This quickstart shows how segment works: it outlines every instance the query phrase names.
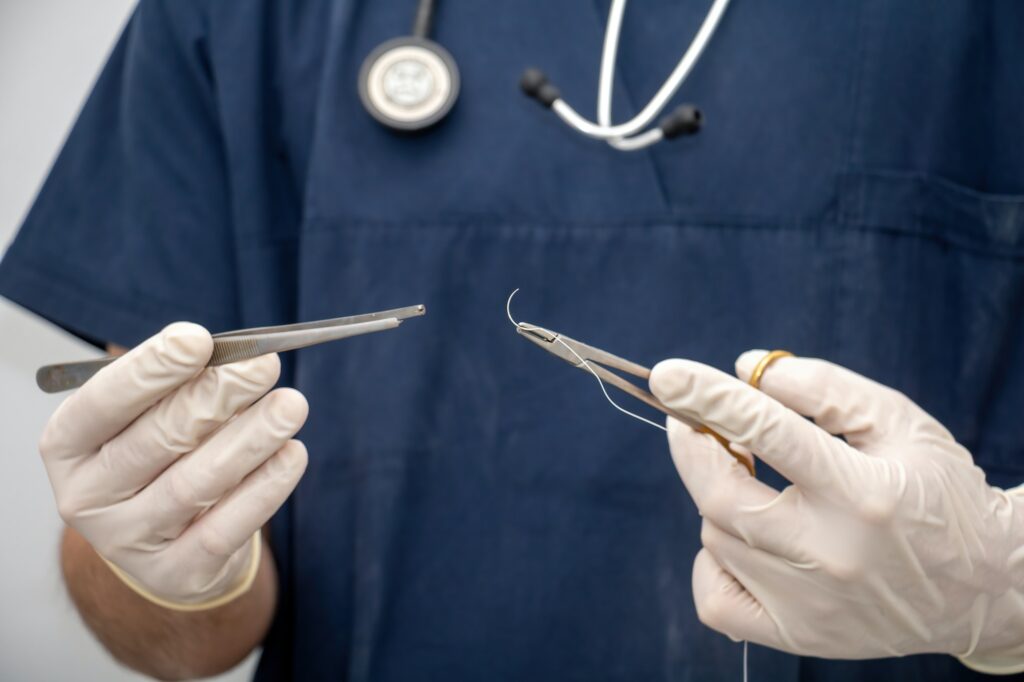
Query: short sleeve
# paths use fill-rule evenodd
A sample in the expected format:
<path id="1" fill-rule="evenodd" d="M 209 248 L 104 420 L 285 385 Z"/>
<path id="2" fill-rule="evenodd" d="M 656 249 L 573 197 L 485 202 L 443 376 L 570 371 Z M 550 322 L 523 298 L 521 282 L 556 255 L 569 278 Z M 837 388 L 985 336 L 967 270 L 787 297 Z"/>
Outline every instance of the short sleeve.
<path id="1" fill-rule="evenodd" d="M 216 331 L 237 326 L 238 312 L 233 235 L 223 139 L 218 123 L 217 104 L 207 60 L 203 20 L 191 3 L 142 0 L 123 32 L 25 221 L 0 263 L 0 295 L 90 340 L 133 345 L 174 320 L 191 320 Z"/>

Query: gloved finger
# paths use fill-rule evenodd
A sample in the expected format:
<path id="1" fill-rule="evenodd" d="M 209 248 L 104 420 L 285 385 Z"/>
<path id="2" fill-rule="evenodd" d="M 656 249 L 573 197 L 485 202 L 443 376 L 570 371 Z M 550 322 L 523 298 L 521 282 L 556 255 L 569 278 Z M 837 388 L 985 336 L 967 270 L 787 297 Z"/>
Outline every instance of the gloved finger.
<path id="1" fill-rule="evenodd" d="M 841 514 L 832 519 L 826 519 L 822 527 L 829 529 L 829 533 L 817 536 L 823 545 L 817 549 L 816 560 L 801 565 L 750 547 L 706 520 L 702 526 L 701 539 L 705 549 L 723 570 L 742 584 L 775 623 L 777 642 L 761 642 L 778 649 L 800 655 L 837 656 L 837 649 L 822 648 L 822 644 L 849 641 L 850 631 L 842 614 L 855 613 L 864 608 L 865 590 L 872 592 L 875 586 L 866 589 L 865 577 L 871 572 L 866 566 L 863 529 L 846 523 L 850 519 Z M 884 609 L 868 609 L 871 614 L 862 625 L 872 632 L 885 628 L 885 624 L 900 617 L 899 608 L 887 614 Z M 891 605 L 901 599 L 893 593 Z M 881 588 L 891 589 L 891 584 Z"/>
<path id="2" fill-rule="evenodd" d="M 200 572 L 215 573 L 226 560 L 246 543 L 252 535 L 264 525 L 284 502 L 294 489 L 306 468 L 308 457 L 305 447 L 300 441 L 291 440 L 247 477 L 235 489 L 189 527 L 171 546 L 169 551 L 180 557 L 180 561 L 195 566 Z"/>
<path id="3" fill-rule="evenodd" d="M 706 425 L 729 440 L 748 448 L 799 487 L 824 493 L 837 493 L 853 500 L 871 480 L 867 457 L 760 391 L 712 367 L 688 360 L 664 360 L 653 368 L 650 379 L 651 390 L 658 399 L 671 409 Z"/>
<path id="4" fill-rule="evenodd" d="M 211 507 L 232 490 L 247 476 L 280 450 L 301 427 L 308 414 L 308 405 L 303 395 L 294 389 L 282 388 L 270 393 L 211 436 L 195 450 L 175 462 L 148 487 L 127 503 L 135 512 L 136 517 L 146 519 L 146 531 L 165 538 L 175 538 L 197 515 Z"/>
<path id="5" fill-rule="evenodd" d="M 66 460 L 77 461 L 94 452 L 164 396 L 199 373 L 209 360 L 213 346 L 212 337 L 203 327 L 189 323 L 174 323 L 105 367 L 62 403 L 48 422 L 40 441 L 40 451 L 48 465 Z"/>
<path id="6" fill-rule="evenodd" d="M 869 452 L 886 441 L 907 435 L 909 430 L 926 429 L 931 436 L 953 439 L 948 430 L 903 394 L 840 366 L 820 359 L 792 357 L 783 357 L 775 361 L 764 373 L 760 382 L 761 390 L 798 413 L 812 418 L 822 428 L 830 433 L 843 435 L 852 446 Z M 747 382 L 754 368 L 767 351 L 751 350 L 742 354 L 735 363 L 737 377 Z"/>
<path id="7" fill-rule="evenodd" d="M 753 547 L 796 561 L 804 561 L 806 556 L 802 548 L 801 532 L 804 526 L 793 504 L 795 489 L 789 487 L 781 493 L 754 478 L 733 458 L 724 453 L 722 446 L 708 434 L 700 433 L 677 420 L 667 419 L 669 445 L 673 460 L 681 478 L 702 516 Z"/>
<path id="8" fill-rule="evenodd" d="M 707 626 L 726 635 L 736 641 L 747 641 L 778 648 L 779 638 L 778 627 L 757 599 L 752 595 L 731 575 L 722 567 L 707 549 L 701 549 L 695 558 L 692 576 L 692 590 L 699 620 Z"/>
<path id="9" fill-rule="evenodd" d="M 89 506 L 114 503 L 134 495 L 182 455 L 193 450 L 208 436 L 241 410 L 249 406 L 268 391 L 278 381 L 281 363 L 275 353 L 244 361 L 206 369 L 192 380 L 165 397 L 156 405 L 139 417 L 118 436 L 104 444 L 95 458 L 83 462 L 73 479 L 75 485 L 81 486 L 78 497 L 89 500 Z"/>

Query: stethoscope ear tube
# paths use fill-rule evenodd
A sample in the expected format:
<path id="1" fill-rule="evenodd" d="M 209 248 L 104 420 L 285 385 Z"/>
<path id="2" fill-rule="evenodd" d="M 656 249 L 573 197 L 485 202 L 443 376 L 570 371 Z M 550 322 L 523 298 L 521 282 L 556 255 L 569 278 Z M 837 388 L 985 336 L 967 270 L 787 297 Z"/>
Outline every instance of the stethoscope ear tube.
<path id="1" fill-rule="evenodd" d="M 691 104 L 682 104 L 660 121 L 658 127 L 664 139 L 672 139 L 697 133 L 701 128 L 703 120 L 701 111 L 695 106 Z M 520 87 L 525 94 L 538 102 L 545 107 L 550 109 L 561 97 L 560 91 L 541 70 L 534 68 L 528 68 L 522 75 L 520 81 Z"/>
<path id="2" fill-rule="evenodd" d="M 648 127 L 664 110 L 681 86 L 705 49 L 729 4 L 729 0 L 714 0 L 697 33 L 670 75 L 647 104 L 629 121 L 618 124 L 611 124 L 612 85 L 614 78 L 615 61 L 626 0 L 612 0 L 602 53 L 598 95 L 598 112 L 597 123 L 582 116 L 562 98 L 558 89 L 542 71 L 533 68 L 525 70 L 519 82 L 524 93 L 549 108 L 570 127 L 587 136 L 605 141 L 612 146 L 624 151 L 641 149 L 664 139 L 672 139 L 696 133 L 701 129 L 703 118 L 700 110 L 689 104 L 680 105 L 653 128 Z"/>

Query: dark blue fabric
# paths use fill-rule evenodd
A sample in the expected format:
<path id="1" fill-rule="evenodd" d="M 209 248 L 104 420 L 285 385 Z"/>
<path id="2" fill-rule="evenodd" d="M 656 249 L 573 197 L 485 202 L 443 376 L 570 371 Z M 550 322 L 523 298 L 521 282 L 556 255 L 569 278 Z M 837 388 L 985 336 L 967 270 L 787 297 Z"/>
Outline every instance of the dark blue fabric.
<path id="1" fill-rule="evenodd" d="M 700 104 L 708 122 L 700 135 L 627 155 L 582 138 L 518 93 L 515 83 L 524 66 L 541 65 L 583 112 L 592 111 L 607 2 L 440 2 L 435 34 L 462 66 L 463 95 L 447 121 L 424 136 L 397 136 L 381 128 L 360 108 L 355 79 L 361 59 L 379 42 L 409 30 L 413 0 L 273 2 L 269 0 L 142 2 L 19 236 L 0 266 L 0 292 L 78 333 L 131 345 L 173 319 L 194 319 L 215 329 L 314 318 L 424 302 L 430 313 L 398 330 L 299 352 L 286 377 L 310 398 L 309 471 L 272 527 L 283 598 L 259 668 L 258 679 L 734 680 L 740 677 L 741 647 L 698 624 L 690 591 L 690 569 L 699 544 L 699 518 L 672 468 L 662 434 L 611 411 L 592 382 L 518 339 L 504 317 L 504 298 L 521 286 L 514 313 L 649 365 L 670 355 L 693 358 L 727 369 L 744 349 L 781 347 L 834 360 L 905 392 L 940 419 L 972 450 L 994 485 L 1013 486 L 1024 478 L 1024 70 L 1024 4 L 1012 1 L 735 2 L 680 97 Z M 709 1 L 630 5 L 624 26 L 615 107 L 618 119 L 633 113 L 660 85 L 701 21 Z M 750 679 L 818 681 L 975 679 L 948 655 L 856 663 L 801 659 L 753 646 Z"/>

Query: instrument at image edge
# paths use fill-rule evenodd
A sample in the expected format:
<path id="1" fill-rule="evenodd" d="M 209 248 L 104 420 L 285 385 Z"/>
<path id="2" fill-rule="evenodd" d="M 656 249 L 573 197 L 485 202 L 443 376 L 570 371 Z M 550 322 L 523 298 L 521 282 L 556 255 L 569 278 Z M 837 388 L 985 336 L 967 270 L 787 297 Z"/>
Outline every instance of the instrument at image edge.
<path id="1" fill-rule="evenodd" d="M 425 315 L 425 306 L 423 304 L 358 315 L 287 325 L 253 328 L 213 334 L 214 346 L 208 366 L 222 365 L 256 357 L 261 355 L 303 348 L 327 342 L 395 328 L 408 318 Z M 37 371 L 36 378 L 38 387 L 48 393 L 53 393 L 78 388 L 101 369 L 116 360 L 115 355 L 100 359 L 44 366 Z"/>

